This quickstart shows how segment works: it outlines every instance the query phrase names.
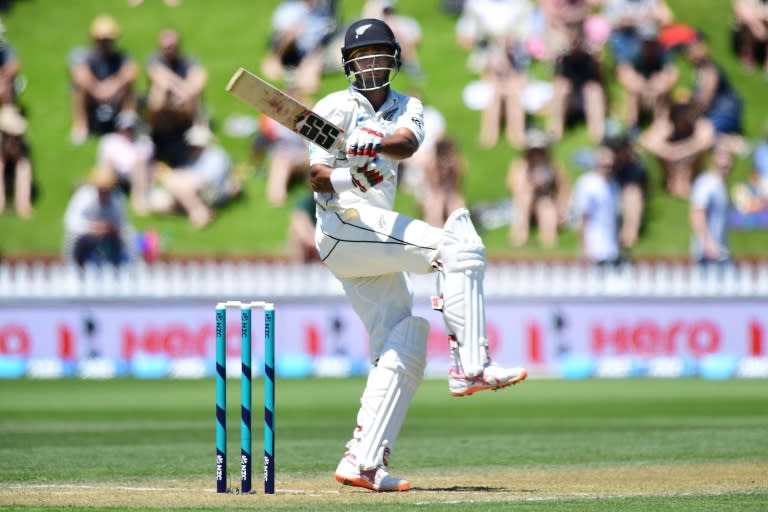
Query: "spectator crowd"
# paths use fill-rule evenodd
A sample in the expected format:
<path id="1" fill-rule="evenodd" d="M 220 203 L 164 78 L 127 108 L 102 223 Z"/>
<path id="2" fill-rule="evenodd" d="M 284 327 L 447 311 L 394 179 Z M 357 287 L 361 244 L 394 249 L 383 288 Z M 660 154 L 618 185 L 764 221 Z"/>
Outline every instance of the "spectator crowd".
<path id="1" fill-rule="evenodd" d="M 583 258 L 600 266 L 625 263 L 643 237 L 650 204 L 654 169 L 658 169 L 663 194 L 688 202 L 692 260 L 705 264 L 729 261 L 727 236 L 731 198 L 728 183 L 735 156 L 747 154 L 752 145 L 743 132 L 744 101 L 720 62 L 712 56 L 706 33 L 679 20 L 665 0 L 468 0 L 443 2 L 443 9 L 455 17 L 455 54 L 464 57 L 468 71 L 482 87 L 467 88 L 468 116 L 479 115 L 478 143 L 482 148 L 509 147 L 506 185 L 512 204 L 508 220 L 510 245 L 518 248 L 535 242 L 545 248 L 557 247 L 563 229 L 579 232 Z M 184 214 L 194 229 L 203 229 L 216 220 L 218 208 L 241 196 L 243 185 L 235 174 L 232 158 L 216 139 L 212 117 L 204 99 L 209 80 L 208 67 L 185 49 L 183 34 L 171 27 L 161 29 L 143 65 L 121 43 L 121 25 L 113 16 L 106 14 L 93 18 L 83 45 L 72 48 L 67 61 L 71 112 L 69 143 L 81 148 L 88 139 L 98 139 L 91 169 L 74 189 L 63 217 L 64 256 L 81 265 L 95 260 L 118 264 L 134 257 L 130 216 Z M 341 24 L 337 0 L 282 0 L 273 13 L 260 73 L 310 106 L 326 73 L 338 72 Z M 426 138 L 419 151 L 401 166 L 400 184 L 418 203 L 425 221 L 440 226 L 453 209 L 467 205 L 463 190 L 467 175 L 476 171 L 461 149 L 474 141 L 459 140 L 439 109 L 420 91 L 406 91 L 423 98 Z M 21 61 L 0 22 L 0 152 L 4 173 L 0 186 L 0 212 L 31 218 L 41 188 L 26 136 L 28 124 L 19 93 L 23 88 Z M 250 142 L 251 165 L 265 172 L 266 203 L 275 208 L 284 207 L 295 184 L 306 189 L 307 147 L 302 138 L 262 115 Z M 761 70 L 768 77 L 768 4 L 763 0 L 733 0 L 732 52 L 745 68 Z M 419 21 L 401 13 L 397 0 L 366 0 L 359 16 L 380 18 L 390 24 L 402 47 L 402 70 L 419 89 L 428 83 L 429 69 L 423 69 L 419 51 L 428 36 Z M 734 188 L 735 206 L 747 212 L 768 208 L 768 127 L 764 138 L 755 142 L 751 180 Z M 304 262 L 315 261 L 313 200 L 304 192 L 293 205 L 286 239 L 292 260 Z M 571 138 L 588 141 L 576 164 L 557 160 L 558 148 Z M 691 84 L 681 82 L 681 64 L 690 68 Z M 574 137 L 583 125 L 586 137 Z"/>

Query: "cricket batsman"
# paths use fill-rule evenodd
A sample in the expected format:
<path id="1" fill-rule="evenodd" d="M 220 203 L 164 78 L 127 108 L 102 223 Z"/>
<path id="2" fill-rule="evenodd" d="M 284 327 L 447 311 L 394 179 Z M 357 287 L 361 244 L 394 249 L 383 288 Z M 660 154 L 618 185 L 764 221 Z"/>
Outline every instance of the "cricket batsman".
<path id="1" fill-rule="evenodd" d="M 437 273 L 437 293 L 432 306 L 442 311 L 448 332 L 453 364 L 449 371 L 449 392 L 454 396 L 466 396 L 482 390 L 493 390 L 516 384 L 528 376 L 524 368 L 503 368 L 491 362 L 486 334 L 483 294 L 485 248 L 465 208 L 454 211 L 441 229 L 393 211 L 397 186 L 398 164 L 416 151 L 424 138 L 423 107 L 420 101 L 389 88 L 401 65 L 399 44 L 389 26 L 379 19 L 359 19 L 348 28 L 341 51 L 343 68 L 351 87 L 332 93 L 319 101 L 313 111 L 346 130 L 346 152 L 330 153 L 313 143 L 310 147 L 310 178 L 316 201 L 316 242 L 321 259 L 341 282 L 349 301 L 369 333 L 369 348 L 372 367 L 361 398 L 356 427 L 334 475 L 339 483 L 379 491 L 405 491 L 411 488 L 408 481 L 388 474 L 389 459 L 412 399 L 424 376 L 429 322 L 412 314 L 413 299 L 408 273 Z"/>

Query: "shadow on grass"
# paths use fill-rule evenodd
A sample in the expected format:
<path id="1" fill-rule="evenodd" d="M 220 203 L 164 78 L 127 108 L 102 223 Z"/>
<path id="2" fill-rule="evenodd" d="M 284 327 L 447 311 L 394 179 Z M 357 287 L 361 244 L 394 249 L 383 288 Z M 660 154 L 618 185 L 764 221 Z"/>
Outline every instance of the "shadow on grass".
<path id="1" fill-rule="evenodd" d="M 480 486 L 453 486 L 449 487 L 416 487 L 412 488 L 413 491 L 422 492 L 467 492 L 480 493 L 484 492 L 493 493 L 508 493 L 531 492 L 536 492 L 533 490 L 511 489 L 502 487 Z"/>

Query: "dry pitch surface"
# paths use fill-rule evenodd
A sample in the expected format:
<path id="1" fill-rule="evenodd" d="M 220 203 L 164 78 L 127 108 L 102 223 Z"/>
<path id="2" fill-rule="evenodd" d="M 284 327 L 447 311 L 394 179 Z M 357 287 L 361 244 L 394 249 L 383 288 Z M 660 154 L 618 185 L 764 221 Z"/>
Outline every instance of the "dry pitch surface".
<path id="1" fill-rule="evenodd" d="M 414 489 L 406 493 L 380 494 L 338 485 L 330 474 L 278 475 L 277 494 L 269 497 L 258 496 L 216 495 L 213 481 L 175 481 L 92 483 L 11 484 L 0 489 L 0 505 L 39 506 L 59 507 L 68 506 L 86 506 L 128 508 L 163 508 L 247 506 L 256 509 L 267 509 L 278 504 L 284 506 L 313 504 L 320 506 L 390 503 L 428 504 L 433 503 L 492 503 L 647 496 L 712 495 L 742 492 L 768 492 L 768 462 L 708 464 L 631 465 L 588 468 L 580 466 L 528 470 L 493 467 L 482 473 L 476 468 L 471 471 L 451 470 L 435 475 L 433 471 L 409 473 Z M 254 488 L 261 493 L 260 482 L 254 481 Z"/>

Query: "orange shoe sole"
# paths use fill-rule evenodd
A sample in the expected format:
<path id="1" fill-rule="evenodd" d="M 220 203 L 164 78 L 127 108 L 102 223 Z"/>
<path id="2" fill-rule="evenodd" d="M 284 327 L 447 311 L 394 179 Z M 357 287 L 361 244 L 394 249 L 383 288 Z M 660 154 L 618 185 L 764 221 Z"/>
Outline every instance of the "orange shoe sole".
<path id="1" fill-rule="evenodd" d="M 456 392 L 451 392 L 451 396 L 456 397 L 468 396 L 480 391 L 487 390 L 494 390 L 494 391 L 514 385 L 526 379 L 528 375 L 527 370 L 523 370 L 517 377 L 504 384 L 496 386 L 482 385 L 477 386 L 468 388 L 466 391 L 458 393 Z"/>
<path id="2" fill-rule="evenodd" d="M 336 481 L 344 485 L 364 488 L 376 492 L 402 492 L 407 491 L 411 488 L 410 483 L 404 482 L 394 489 L 385 491 L 381 491 L 368 481 L 362 478 L 351 478 L 336 474 L 335 477 Z"/>

